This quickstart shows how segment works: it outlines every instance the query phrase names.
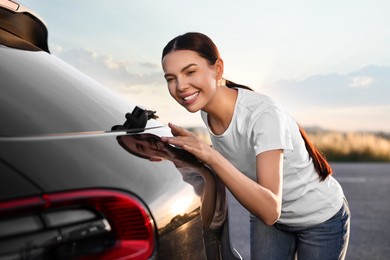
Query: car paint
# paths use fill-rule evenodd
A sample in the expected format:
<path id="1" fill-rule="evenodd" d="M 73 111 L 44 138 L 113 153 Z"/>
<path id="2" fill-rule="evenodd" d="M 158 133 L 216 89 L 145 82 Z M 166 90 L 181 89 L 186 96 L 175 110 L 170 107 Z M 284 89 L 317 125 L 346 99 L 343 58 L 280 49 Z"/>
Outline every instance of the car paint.
<path id="1" fill-rule="evenodd" d="M 157 159 L 150 155 L 138 156 L 131 152 L 125 142 L 136 136 L 147 135 L 155 144 L 161 136 L 170 135 L 170 130 L 155 119 L 148 120 L 144 129 L 113 130 L 114 126 L 123 124 L 125 114 L 132 111 L 136 105 L 128 102 L 100 84 L 46 51 L 26 50 L 18 45 L 14 48 L 0 44 L 0 76 L 1 80 L 0 111 L 0 203 L 15 199 L 67 191 L 91 189 L 106 189 L 119 190 L 130 194 L 140 200 L 150 212 L 156 229 L 157 245 L 153 258 L 164 259 L 217 259 L 222 257 L 235 260 L 236 256 L 230 247 L 228 232 L 225 189 L 211 170 L 190 156 L 184 155 L 182 150 L 172 147 L 162 149 L 169 149 L 174 156 Z M 186 158 L 185 167 L 177 166 L 178 158 Z M 0 219 L 6 215 L 0 215 Z"/>

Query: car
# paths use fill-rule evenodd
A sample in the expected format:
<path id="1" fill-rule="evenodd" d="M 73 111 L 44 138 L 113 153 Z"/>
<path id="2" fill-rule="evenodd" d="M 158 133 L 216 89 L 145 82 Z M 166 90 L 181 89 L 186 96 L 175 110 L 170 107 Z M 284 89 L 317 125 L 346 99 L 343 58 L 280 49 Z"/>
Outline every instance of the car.
<path id="1" fill-rule="evenodd" d="M 159 137 L 171 135 L 170 129 L 159 121 L 156 112 L 143 107 L 139 104 L 129 102 L 50 53 L 47 40 L 48 33 L 46 25 L 39 15 L 13 1 L 0 0 L 0 197 L 0 259 L 241 259 L 240 254 L 230 245 L 225 188 L 211 169 L 183 150 L 162 142 Z"/>

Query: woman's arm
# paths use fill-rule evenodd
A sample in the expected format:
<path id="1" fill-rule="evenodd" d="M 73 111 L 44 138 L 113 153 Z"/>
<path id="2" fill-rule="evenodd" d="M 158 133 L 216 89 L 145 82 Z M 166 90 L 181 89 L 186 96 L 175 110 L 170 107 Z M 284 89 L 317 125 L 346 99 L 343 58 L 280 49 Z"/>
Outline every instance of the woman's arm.
<path id="1" fill-rule="evenodd" d="M 163 137 L 162 140 L 176 146 L 181 147 L 194 155 L 200 160 L 211 167 L 225 185 L 242 205 L 249 211 L 264 222 L 267 225 L 272 225 L 280 218 L 281 209 L 283 158 L 283 150 L 274 150 L 261 153 L 256 157 L 257 182 L 253 181 L 242 173 L 236 168 L 225 158 L 218 152 L 208 145 L 203 142 L 190 132 L 180 127 L 170 124 L 174 137 Z"/>

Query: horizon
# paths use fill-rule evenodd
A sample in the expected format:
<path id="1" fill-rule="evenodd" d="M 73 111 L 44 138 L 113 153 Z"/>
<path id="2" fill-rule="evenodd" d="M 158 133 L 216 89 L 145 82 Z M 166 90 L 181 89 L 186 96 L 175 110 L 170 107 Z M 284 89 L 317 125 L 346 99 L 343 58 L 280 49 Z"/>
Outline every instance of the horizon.
<path id="1" fill-rule="evenodd" d="M 198 31 L 207 34 L 217 45 L 225 64 L 224 78 L 252 87 L 256 91 L 269 95 L 288 109 L 302 126 L 317 126 L 325 129 L 345 131 L 359 131 L 390 132 L 390 103 L 387 99 L 390 95 L 390 33 L 386 26 L 390 21 L 386 10 L 390 10 L 390 1 L 352 1 L 340 2 L 333 0 L 322 3 L 302 0 L 294 2 L 249 1 L 245 2 L 227 1 L 217 1 L 210 3 L 203 0 L 196 2 L 184 3 L 179 0 L 131 2 L 119 0 L 114 4 L 104 1 L 55 0 L 48 2 L 25 0 L 18 2 L 33 10 L 46 22 L 49 33 L 49 47 L 52 53 L 114 91 L 130 102 L 155 110 L 164 124 L 171 122 L 187 127 L 203 127 L 199 113 L 190 114 L 169 96 L 160 63 L 162 49 L 169 40 L 178 35 L 190 31 Z"/>

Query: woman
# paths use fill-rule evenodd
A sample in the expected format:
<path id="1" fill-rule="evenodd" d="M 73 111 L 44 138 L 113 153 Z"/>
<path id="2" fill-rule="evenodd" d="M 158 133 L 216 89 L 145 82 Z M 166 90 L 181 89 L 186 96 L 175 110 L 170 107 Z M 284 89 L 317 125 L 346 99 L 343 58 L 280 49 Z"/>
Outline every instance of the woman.
<path id="1" fill-rule="evenodd" d="M 296 256 L 300 259 L 344 259 L 349 241 L 349 210 L 341 186 L 331 175 L 331 168 L 324 158 L 307 139 L 306 135 L 293 118 L 284 108 L 265 95 L 252 91 L 247 87 L 236 84 L 223 78 L 224 64 L 215 45 L 209 37 L 200 33 L 186 33 L 171 40 L 165 47 L 162 54 L 162 65 L 170 94 L 180 104 L 190 112 L 201 111 L 202 118 L 209 131 L 213 147 L 209 146 L 187 130 L 169 123 L 174 137 L 163 137 L 162 141 L 185 149 L 211 168 L 240 203 L 250 212 L 251 254 L 252 259 L 292 259 Z"/>

